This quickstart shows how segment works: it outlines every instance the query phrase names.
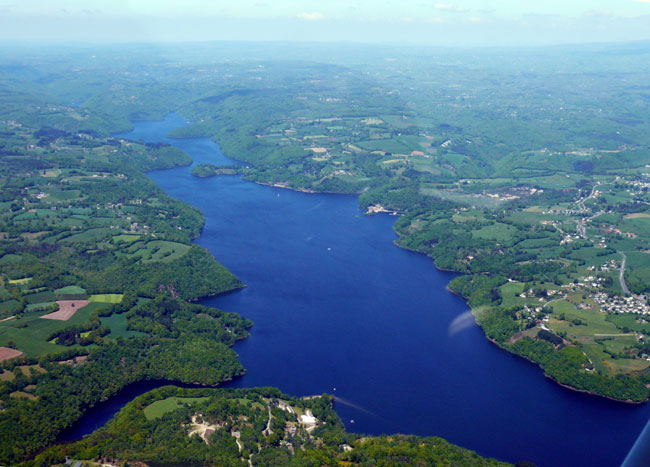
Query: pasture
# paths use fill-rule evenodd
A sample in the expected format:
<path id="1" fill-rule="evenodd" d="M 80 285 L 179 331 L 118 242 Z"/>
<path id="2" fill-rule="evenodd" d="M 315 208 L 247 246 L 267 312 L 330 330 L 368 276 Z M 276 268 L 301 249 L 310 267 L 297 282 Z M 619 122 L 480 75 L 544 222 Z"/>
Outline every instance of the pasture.
<path id="1" fill-rule="evenodd" d="M 204 401 L 209 399 L 209 397 L 188 398 L 174 397 L 168 397 L 168 398 L 156 401 L 144 408 L 143 412 L 147 420 L 151 420 L 160 418 L 167 413 L 174 411 L 182 407 Z"/>
<path id="2" fill-rule="evenodd" d="M 103 326 L 107 326 L 110 330 L 109 337 L 114 338 L 122 337 L 123 338 L 127 338 L 148 335 L 142 332 L 129 330 L 127 330 L 128 324 L 125 313 L 113 314 L 108 317 L 101 317 L 100 320 Z"/>
<path id="3" fill-rule="evenodd" d="M 92 295 L 88 298 L 89 302 L 95 302 L 115 304 L 120 303 L 123 297 L 123 294 L 96 294 Z"/>

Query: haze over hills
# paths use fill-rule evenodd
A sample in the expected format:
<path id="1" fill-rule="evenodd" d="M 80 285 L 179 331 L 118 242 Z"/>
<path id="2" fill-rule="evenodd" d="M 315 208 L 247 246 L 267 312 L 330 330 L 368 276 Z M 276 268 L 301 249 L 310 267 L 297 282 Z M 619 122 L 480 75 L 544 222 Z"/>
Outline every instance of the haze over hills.
<path id="1" fill-rule="evenodd" d="M 167 0 L 152 2 L 134 2 L 130 0 L 95 0 L 91 6 L 65 0 L 25 0 L 18 3 L 6 1 L 0 3 L 0 40 L 11 40 L 130 42 L 172 42 L 234 40 L 244 41 L 345 42 L 384 44 L 396 43 L 433 46 L 494 46 L 549 45 L 572 43 L 625 42 L 650 39 L 648 28 L 650 7 L 645 0 L 578 0 L 563 2 L 555 0 L 535 1 L 495 0 L 487 3 L 481 0 L 462 0 L 451 2 L 422 2 L 414 0 L 376 2 L 368 0 L 319 2 L 312 0 L 263 2 L 252 0 L 234 2 L 195 0 L 180 3 Z"/>

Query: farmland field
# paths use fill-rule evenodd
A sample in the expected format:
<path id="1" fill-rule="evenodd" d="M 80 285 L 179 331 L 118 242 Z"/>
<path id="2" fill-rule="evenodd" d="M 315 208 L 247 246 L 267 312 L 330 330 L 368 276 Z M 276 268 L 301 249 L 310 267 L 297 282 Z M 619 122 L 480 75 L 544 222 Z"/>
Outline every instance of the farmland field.
<path id="1" fill-rule="evenodd" d="M 113 304 L 120 303 L 123 297 L 123 294 L 96 294 L 92 295 L 88 298 L 89 302 L 94 302 L 109 303 Z"/>

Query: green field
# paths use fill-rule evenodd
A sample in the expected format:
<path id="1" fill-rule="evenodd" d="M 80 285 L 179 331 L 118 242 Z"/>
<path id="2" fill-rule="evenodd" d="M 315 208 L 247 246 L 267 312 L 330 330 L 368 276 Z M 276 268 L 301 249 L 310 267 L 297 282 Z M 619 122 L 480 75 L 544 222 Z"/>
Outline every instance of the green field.
<path id="1" fill-rule="evenodd" d="M 54 291 L 56 295 L 81 295 L 86 294 L 86 290 L 81 287 L 73 285 L 69 286 L 67 286 L 56 290 Z"/>
<path id="2" fill-rule="evenodd" d="M 121 314 L 114 314 L 108 317 L 101 317 L 100 320 L 103 325 L 110 328 L 110 332 L 109 337 L 114 338 L 122 337 L 123 338 L 127 338 L 146 335 L 145 333 L 137 331 L 132 331 L 127 329 L 128 325 L 125 312 Z"/>
<path id="3" fill-rule="evenodd" d="M 403 140 L 393 139 L 385 139 L 383 140 L 371 140 L 358 142 L 357 145 L 362 148 L 372 151 L 382 151 L 394 154 L 410 154 L 411 151 L 418 148 Z"/>
<path id="4" fill-rule="evenodd" d="M 9 341 L 14 341 L 17 349 L 29 355 L 35 356 L 63 350 L 67 348 L 48 342 L 48 338 L 51 333 L 70 326 L 82 324 L 88 320 L 93 312 L 106 308 L 111 305 L 104 303 L 91 303 L 78 311 L 67 321 L 40 319 L 46 312 L 41 311 L 27 312 L 19 319 L 13 319 L 8 321 L 0 322 L 0 346 L 6 346 Z"/>
<path id="5" fill-rule="evenodd" d="M 586 301 L 594 307 L 593 309 L 577 309 L 573 304 L 566 300 L 561 300 L 552 304 L 553 311 L 552 318 L 557 318 L 562 314 L 566 316 L 566 321 L 562 321 L 555 319 L 551 319 L 551 327 L 558 332 L 566 331 L 568 336 L 592 336 L 595 334 L 621 334 L 622 332 L 612 323 L 606 320 L 607 315 L 599 311 L 593 302 Z M 572 320 L 579 320 L 586 324 L 576 325 L 572 325 Z"/>
<path id="6" fill-rule="evenodd" d="M 14 311 L 20 307 L 20 303 L 16 300 L 15 299 L 11 299 L 0 303 L 0 313 L 5 314 L 10 314 Z"/>
<path id="7" fill-rule="evenodd" d="M 523 303 L 526 303 L 528 299 L 523 299 L 518 296 L 525 290 L 525 284 L 518 282 L 509 282 L 499 287 L 499 292 L 502 299 L 503 306 L 512 306 L 519 305 Z"/>
<path id="8" fill-rule="evenodd" d="M 112 237 L 112 241 L 115 243 L 131 243 L 137 241 L 141 239 L 141 236 L 137 235 L 121 234 L 123 235 L 117 235 Z"/>
<path id="9" fill-rule="evenodd" d="M 437 175 L 441 173 L 441 169 L 438 164 L 433 158 L 429 157 L 417 156 L 409 158 L 410 163 L 413 164 L 413 168 L 418 171 L 422 172 L 426 172 Z"/>
<path id="10" fill-rule="evenodd" d="M 34 304 L 46 302 L 54 302 L 56 299 L 56 294 L 50 291 L 42 291 L 36 293 L 23 295 L 24 300 L 29 304 Z"/>
<path id="11" fill-rule="evenodd" d="M 647 320 L 645 316 L 638 315 L 632 314 L 620 314 L 616 315 L 608 315 L 606 319 L 621 328 L 625 328 L 636 331 L 642 332 L 645 334 L 650 334 L 650 321 Z"/>
<path id="12" fill-rule="evenodd" d="M 87 299 L 91 302 L 97 302 L 115 304 L 120 303 L 123 297 L 123 294 L 94 294 Z"/>
<path id="13" fill-rule="evenodd" d="M 500 223 L 495 223 L 495 224 L 487 226 L 477 230 L 472 231 L 472 234 L 475 238 L 502 241 L 510 240 L 517 231 L 517 229 L 509 225 Z"/>
<path id="14" fill-rule="evenodd" d="M 111 229 L 99 227 L 100 228 L 92 228 L 80 233 L 73 234 L 63 238 L 59 241 L 70 243 L 71 242 L 87 242 L 96 241 L 104 237 L 105 237 L 111 233 Z"/>
<path id="15" fill-rule="evenodd" d="M 0 258 L 0 265 L 9 264 L 14 264 L 21 261 L 22 257 L 22 256 L 14 254 L 6 254 Z"/>
<path id="16" fill-rule="evenodd" d="M 208 397 L 187 398 L 175 397 L 168 397 L 168 398 L 156 401 L 144 408 L 143 412 L 147 420 L 151 420 L 162 417 L 166 413 L 174 411 L 183 406 L 189 405 L 209 399 Z"/>
<path id="17" fill-rule="evenodd" d="M 42 199 L 42 202 L 49 204 L 53 204 L 63 202 L 67 202 L 81 198 L 81 190 L 64 190 L 52 189 L 47 192 L 48 196 Z"/>
<path id="18" fill-rule="evenodd" d="M 25 308 L 26 313 L 27 312 L 32 312 L 41 311 L 49 309 L 55 305 L 56 304 L 55 300 L 50 302 L 41 302 L 27 305 Z"/>
<path id="19" fill-rule="evenodd" d="M 142 261 L 146 263 L 159 261 L 164 262 L 169 262 L 184 256 L 189 250 L 191 246 L 175 242 L 157 240 L 148 242 L 144 245 L 140 242 L 132 244 L 128 251 L 132 251 L 131 256 L 136 256 L 141 257 Z"/>
<path id="20" fill-rule="evenodd" d="M 24 285 L 29 283 L 32 279 L 32 277 L 27 277 L 25 278 L 9 280 L 8 279 L 8 283 L 12 285 Z"/>
<path id="21" fill-rule="evenodd" d="M 419 191 L 422 195 L 451 201 L 462 205 L 479 207 L 480 208 L 494 208 L 502 204 L 501 200 L 492 197 L 481 195 L 466 193 L 456 189 L 443 189 L 432 187 L 427 184 L 422 184 Z"/>

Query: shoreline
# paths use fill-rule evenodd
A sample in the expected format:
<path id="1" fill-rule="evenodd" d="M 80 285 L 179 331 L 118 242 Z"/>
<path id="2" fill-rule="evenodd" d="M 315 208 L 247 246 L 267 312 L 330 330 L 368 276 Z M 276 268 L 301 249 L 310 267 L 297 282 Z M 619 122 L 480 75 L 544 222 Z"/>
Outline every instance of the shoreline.
<path id="1" fill-rule="evenodd" d="M 313 194 L 321 193 L 314 190 L 303 188 L 297 188 L 291 187 L 286 184 L 280 182 L 276 183 L 266 183 L 258 181 L 249 180 L 259 185 L 286 189 L 299 192 Z"/>
<path id="2" fill-rule="evenodd" d="M 223 295 L 237 291 L 248 287 L 248 285 L 242 282 L 242 285 L 226 290 L 220 292 L 216 292 L 208 294 L 203 296 L 192 298 L 187 300 L 187 302 L 192 303 L 197 303 L 204 300 L 221 295 Z M 214 256 L 212 257 L 216 260 Z"/>
<path id="3" fill-rule="evenodd" d="M 638 402 L 630 400 L 617 399 L 613 397 L 599 394 L 586 390 L 573 387 L 562 383 L 547 374 L 540 364 L 524 356 L 506 349 L 487 336 L 481 326 L 476 323 L 483 332 L 484 337 L 489 341 L 500 348 L 500 349 L 534 364 L 541 370 L 543 375 L 551 380 L 560 386 L 570 390 L 627 404 L 638 405 L 648 402 L 650 398 L 643 401 Z M 312 189 L 291 187 L 286 183 L 282 182 L 268 183 L 243 178 L 246 180 L 260 185 L 291 190 L 298 192 L 312 194 L 319 194 L 356 195 L 358 200 L 360 193 L 346 193 L 322 191 L 317 191 Z M 435 264 L 435 260 L 425 253 L 417 250 L 404 247 L 398 244 L 396 239 L 393 243 L 397 246 L 407 251 L 412 251 L 426 256 L 432 260 L 434 267 L 440 271 L 458 274 L 466 274 L 464 273 L 439 267 Z M 399 213 L 387 210 L 382 205 L 372 205 L 366 207 L 365 215 L 370 215 L 382 212 L 398 215 Z M 450 288 L 448 284 L 444 288 L 449 292 L 464 299 L 467 306 L 475 317 L 474 309 L 469 306 L 468 300 L 459 293 Z M 377 206 L 380 210 L 369 212 L 371 206 Z M 209 138 L 218 145 L 220 144 L 215 138 Z M 225 154 L 224 155 L 233 160 L 237 160 Z M 400 233 L 395 232 L 399 237 L 401 237 Z"/>
<path id="4" fill-rule="evenodd" d="M 373 215 L 379 213 L 386 213 L 390 215 L 395 216 L 400 215 L 399 211 L 390 210 L 386 208 L 380 204 L 374 204 L 366 207 L 366 210 L 365 214 L 368 215 Z"/>
<path id="5" fill-rule="evenodd" d="M 613 401 L 630 405 L 641 405 L 650 402 L 650 397 L 642 401 L 635 401 L 628 399 L 620 399 L 610 396 L 596 393 L 588 390 L 576 388 L 561 382 L 546 373 L 543 367 L 537 362 L 523 355 L 509 350 L 501 345 L 491 338 L 486 335 L 482 327 L 476 321 L 476 317 L 475 310 L 468 304 L 468 299 L 458 292 L 449 287 L 449 283 L 444 287 L 450 293 L 463 299 L 470 310 L 477 326 L 481 329 L 485 338 L 500 349 L 510 354 L 523 359 L 538 367 L 542 371 L 542 375 L 562 387 L 572 391 L 590 395 L 596 397 L 601 397 Z M 432 259 L 435 268 L 441 271 L 459 274 L 465 274 L 460 272 L 439 267 L 435 264 L 435 260 Z M 397 246 L 406 250 L 411 251 L 429 256 L 424 253 L 417 250 L 404 247 L 398 244 L 396 239 L 393 243 Z"/>
<path id="6" fill-rule="evenodd" d="M 286 184 L 281 182 L 275 183 L 267 183 L 250 179 L 243 176 L 242 178 L 247 181 L 263 186 L 286 189 L 291 191 L 304 193 L 309 194 L 324 194 L 328 195 L 351 196 L 356 196 L 358 197 L 360 193 L 356 192 L 345 193 L 330 191 L 320 190 L 320 191 L 311 189 L 303 188 L 297 188 L 289 186 Z"/>
<path id="7" fill-rule="evenodd" d="M 642 401 L 635 401 L 628 399 L 618 399 L 614 397 L 597 393 L 584 389 L 580 389 L 560 382 L 548 374 L 540 364 L 524 356 L 505 348 L 492 339 L 488 337 L 482 327 L 476 323 L 483 333 L 484 337 L 502 350 L 510 354 L 523 359 L 537 366 L 544 376 L 563 388 L 576 392 L 586 394 L 591 396 L 604 398 L 615 402 L 630 405 L 641 405 L 649 402 L 650 398 Z M 425 253 L 414 249 L 404 247 L 398 244 L 396 239 L 393 244 L 405 250 L 410 251 L 424 255 L 431 259 L 435 268 L 440 271 L 445 272 L 459 274 L 466 274 L 451 269 L 447 269 L 439 267 L 435 264 L 435 260 Z M 262 185 L 288 189 L 308 193 L 327 193 L 325 192 L 320 192 L 304 189 L 296 189 L 280 183 L 272 184 L 268 184 L 257 182 L 253 182 Z M 467 298 L 456 291 L 450 288 L 449 283 L 444 287 L 450 293 L 463 299 L 475 318 L 474 309 L 469 304 Z M 392 213 L 399 214 L 394 211 L 375 211 L 377 212 Z M 366 212 L 365 215 L 371 215 L 375 213 Z M 385 209 L 382 205 L 378 207 Z"/>
<path id="8" fill-rule="evenodd" d="M 590 396 L 604 398 L 619 403 L 630 405 L 640 405 L 648 403 L 649 399 L 641 401 L 636 401 L 629 399 L 619 399 L 611 396 L 600 394 L 587 390 L 574 387 L 561 382 L 546 373 L 543 367 L 537 362 L 523 355 L 511 351 L 501 345 L 493 339 L 487 336 L 480 325 L 476 323 L 478 327 L 482 330 L 485 338 L 500 349 L 525 360 L 530 363 L 536 366 L 541 370 L 544 377 L 549 379 L 561 387 L 580 393 L 587 394 Z M 460 296 L 459 294 L 448 288 L 447 288 L 450 292 Z M 474 310 L 470 306 L 470 310 L 475 319 Z"/>

